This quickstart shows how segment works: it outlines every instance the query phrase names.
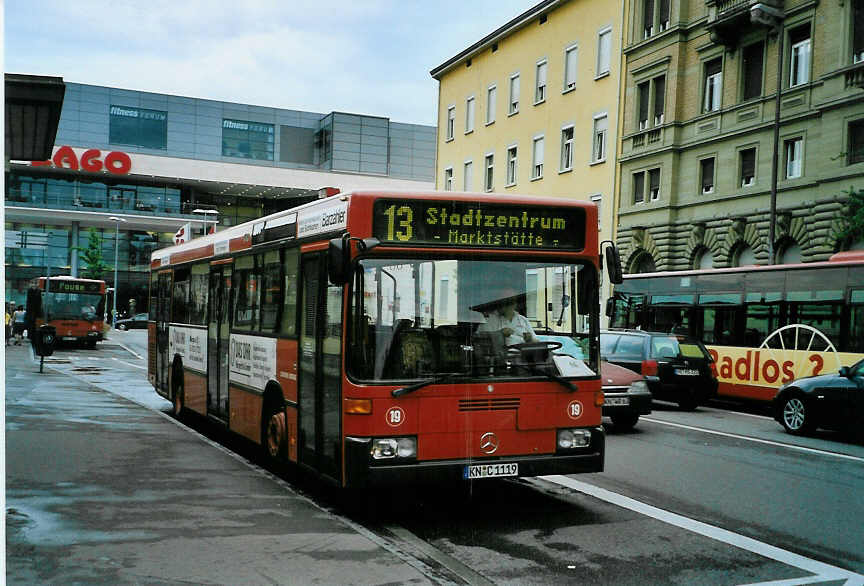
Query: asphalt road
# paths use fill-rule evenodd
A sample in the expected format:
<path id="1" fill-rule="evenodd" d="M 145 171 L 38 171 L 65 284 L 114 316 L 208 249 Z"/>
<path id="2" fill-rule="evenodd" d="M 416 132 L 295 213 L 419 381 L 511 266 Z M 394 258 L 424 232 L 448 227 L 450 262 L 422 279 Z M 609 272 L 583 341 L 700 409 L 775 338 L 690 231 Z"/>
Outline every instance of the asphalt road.
<path id="1" fill-rule="evenodd" d="M 446 569 L 447 581 L 474 583 L 699 584 L 821 583 L 864 585 L 864 447 L 834 433 L 805 438 L 790 437 L 771 418 L 709 407 L 685 413 L 659 403 L 652 415 L 643 417 L 632 433 L 608 433 L 605 473 L 509 481 L 479 481 L 468 491 L 435 488 L 385 491 L 371 495 L 364 510 L 308 485 L 294 486 L 327 508 L 365 528 L 405 554 Z M 146 331 L 114 332 L 108 345 L 93 350 L 60 351 L 48 366 L 66 375 L 84 379 L 103 391 L 119 394 L 149 408 L 167 412 L 170 406 L 146 383 Z"/>

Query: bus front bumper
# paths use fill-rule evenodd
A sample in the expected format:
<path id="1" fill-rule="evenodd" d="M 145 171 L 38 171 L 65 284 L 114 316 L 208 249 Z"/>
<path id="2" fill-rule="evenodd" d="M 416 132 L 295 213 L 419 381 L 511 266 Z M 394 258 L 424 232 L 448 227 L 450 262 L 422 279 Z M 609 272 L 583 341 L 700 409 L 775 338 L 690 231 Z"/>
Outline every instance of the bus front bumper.
<path id="1" fill-rule="evenodd" d="M 597 472 L 604 471 L 605 435 L 602 427 L 592 428 L 591 446 L 557 453 L 532 456 L 501 457 L 466 460 L 445 460 L 421 462 L 411 461 L 404 462 L 390 461 L 386 463 L 373 462 L 370 456 L 371 437 L 345 437 L 345 487 L 359 488 L 398 485 L 425 484 L 452 484 L 466 481 L 466 466 L 480 464 L 495 464 L 518 463 L 518 477 Z"/>

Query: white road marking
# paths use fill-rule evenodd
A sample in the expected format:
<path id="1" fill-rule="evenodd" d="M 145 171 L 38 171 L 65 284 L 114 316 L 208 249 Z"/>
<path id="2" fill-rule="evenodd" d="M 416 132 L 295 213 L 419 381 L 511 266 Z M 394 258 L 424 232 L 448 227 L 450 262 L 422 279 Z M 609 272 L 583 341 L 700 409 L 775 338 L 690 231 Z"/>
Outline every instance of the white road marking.
<path id="1" fill-rule="evenodd" d="M 112 357 L 112 361 L 113 360 L 120 362 L 125 365 L 126 365 L 143 370 L 147 370 L 146 366 L 137 365 L 121 360 L 120 359 L 116 357 Z"/>
<path id="2" fill-rule="evenodd" d="M 762 439 L 703 428 L 677 423 L 670 422 L 642 416 L 641 420 L 664 425 L 715 435 L 748 441 L 778 447 L 786 448 L 792 450 L 849 460 L 864 463 L 864 458 L 841 453 L 800 446 L 792 444 Z"/>
<path id="3" fill-rule="evenodd" d="M 864 586 L 864 575 L 859 574 L 802 556 L 794 553 L 742 535 L 658 508 L 614 492 L 562 475 L 540 476 L 541 479 L 575 490 L 593 497 L 669 524 L 701 535 L 811 573 L 815 575 L 802 578 L 763 583 L 759 586 L 803 584 L 832 580 L 843 580 L 847 586 Z"/>

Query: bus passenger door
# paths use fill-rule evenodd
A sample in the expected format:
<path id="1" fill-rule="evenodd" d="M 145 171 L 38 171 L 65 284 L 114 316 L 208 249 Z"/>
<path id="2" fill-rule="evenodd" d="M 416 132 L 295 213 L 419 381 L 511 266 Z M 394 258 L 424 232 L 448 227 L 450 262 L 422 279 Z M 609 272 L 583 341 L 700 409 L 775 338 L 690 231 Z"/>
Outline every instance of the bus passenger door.
<path id="1" fill-rule="evenodd" d="M 170 392 L 169 386 L 169 375 L 171 367 L 171 357 L 169 353 L 169 328 L 171 313 L 171 294 L 172 273 L 168 271 L 158 273 L 157 280 L 156 293 L 157 297 L 156 314 L 156 371 L 157 387 L 166 392 Z"/>
<path id="2" fill-rule="evenodd" d="M 228 424 L 228 382 L 230 331 L 230 310 L 232 265 L 211 266 L 208 320 L 208 341 L 207 414 Z"/>
<path id="3" fill-rule="evenodd" d="M 342 287 L 330 284 L 327 277 L 326 264 L 326 255 L 318 253 L 304 255 L 302 259 L 302 308 L 299 343 L 299 370 L 298 393 L 300 441 L 299 459 L 302 464 L 312 467 L 320 473 L 336 480 L 340 480 L 341 424 L 341 333 Z"/>

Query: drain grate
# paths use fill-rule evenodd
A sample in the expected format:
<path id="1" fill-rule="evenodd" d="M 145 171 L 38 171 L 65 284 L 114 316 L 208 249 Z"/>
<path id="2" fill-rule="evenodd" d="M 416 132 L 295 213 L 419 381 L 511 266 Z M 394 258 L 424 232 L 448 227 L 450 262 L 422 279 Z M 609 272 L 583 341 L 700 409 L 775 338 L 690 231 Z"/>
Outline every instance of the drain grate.
<path id="1" fill-rule="evenodd" d="M 72 369 L 72 372 L 83 374 L 98 374 L 103 373 L 105 369 L 101 367 L 88 366 L 86 367 L 77 367 Z"/>

